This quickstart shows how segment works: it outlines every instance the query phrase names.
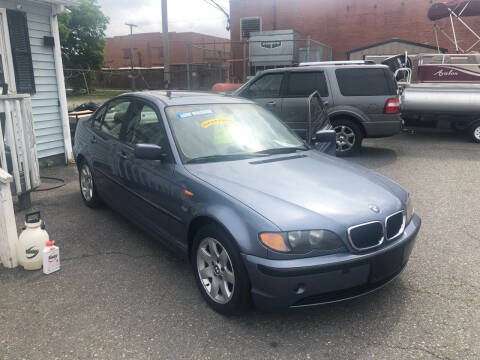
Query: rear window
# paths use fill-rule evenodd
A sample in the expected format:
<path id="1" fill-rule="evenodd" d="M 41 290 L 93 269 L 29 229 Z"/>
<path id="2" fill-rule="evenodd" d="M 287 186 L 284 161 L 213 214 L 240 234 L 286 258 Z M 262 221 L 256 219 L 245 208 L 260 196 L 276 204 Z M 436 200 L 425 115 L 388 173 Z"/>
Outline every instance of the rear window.
<path id="1" fill-rule="evenodd" d="M 292 72 L 289 76 L 289 80 L 288 87 L 286 93 L 286 97 L 307 97 L 311 95 L 314 91 L 318 91 L 322 97 L 328 97 L 328 90 L 325 75 L 323 72 Z"/>
<path id="2" fill-rule="evenodd" d="M 396 95 L 397 91 L 395 82 L 393 78 L 393 74 L 387 69 L 377 68 L 356 68 L 352 69 L 336 69 L 336 75 L 341 94 L 344 96 L 373 96 Z"/>

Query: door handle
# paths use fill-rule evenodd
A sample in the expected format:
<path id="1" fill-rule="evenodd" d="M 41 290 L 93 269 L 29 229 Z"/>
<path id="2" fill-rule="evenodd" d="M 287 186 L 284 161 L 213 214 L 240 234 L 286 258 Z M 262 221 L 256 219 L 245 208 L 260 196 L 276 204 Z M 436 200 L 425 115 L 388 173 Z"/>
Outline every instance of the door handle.
<path id="1" fill-rule="evenodd" d="M 271 101 L 266 104 L 268 106 L 276 106 L 277 102 L 275 101 Z"/>
<path id="2" fill-rule="evenodd" d="M 127 158 L 128 160 L 128 155 L 124 152 L 122 151 L 117 153 L 119 157 L 126 160 Z"/>

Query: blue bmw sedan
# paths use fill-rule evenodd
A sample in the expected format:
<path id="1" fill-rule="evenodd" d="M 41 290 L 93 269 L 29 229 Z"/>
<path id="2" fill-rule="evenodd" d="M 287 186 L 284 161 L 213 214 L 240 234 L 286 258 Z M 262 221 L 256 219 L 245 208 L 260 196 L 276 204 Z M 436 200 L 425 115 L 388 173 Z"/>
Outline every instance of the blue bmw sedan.
<path id="1" fill-rule="evenodd" d="M 90 119 L 80 120 L 76 131 L 74 151 L 78 167 L 81 195 L 86 205 L 93 208 L 104 202 L 172 249 L 190 260 L 198 287 L 205 300 L 215 311 L 227 315 L 245 311 L 251 302 L 262 309 L 281 309 L 314 305 L 350 299 L 373 291 L 389 283 L 405 269 L 422 221 L 414 212 L 410 194 L 396 183 L 376 173 L 321 152 L 301 139 L 270 112 L 248 100 L 203 93 L 159 91 L 126 94 L 115 98 L 101 106 Z"/>

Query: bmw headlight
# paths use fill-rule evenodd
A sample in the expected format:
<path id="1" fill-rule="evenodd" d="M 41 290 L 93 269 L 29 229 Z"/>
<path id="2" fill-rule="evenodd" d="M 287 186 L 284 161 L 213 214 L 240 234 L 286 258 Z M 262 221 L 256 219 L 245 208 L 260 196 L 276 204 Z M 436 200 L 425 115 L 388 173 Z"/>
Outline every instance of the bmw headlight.
<path id="1" fill-rule="evenodd" d="M 409 194 L 408 200 L 407 198 L 406 216 L 406 223 L 408 224 L 410 221 L 412 217 L 414 212 L 413 201 L 411 196 Z"/>
<path id="2" fill-rule="evenodd" d="M 295 231 L 284 233 L 264 233 L 260 234 L 260 241 L 268 247 L 274 250 L 282 252 L 305 253 L 309 252 L 313 250 L 330 251 L 339 250 L 344 248 L 344 245 L 341 239 L 333 232 L 326 230 L 312 230 L 310 231 Z"/>

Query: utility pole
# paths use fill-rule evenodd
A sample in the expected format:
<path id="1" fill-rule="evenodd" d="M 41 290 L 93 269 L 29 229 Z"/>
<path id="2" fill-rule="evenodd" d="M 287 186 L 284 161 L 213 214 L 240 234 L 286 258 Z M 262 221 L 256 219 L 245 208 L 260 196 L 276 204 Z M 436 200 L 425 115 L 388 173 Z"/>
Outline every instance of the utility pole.
<path id="1" fill-rule="evenodd" d="M 134 27 L 138 27 L 138 25 L 131 23 L 125 23 L 125 25 L 130 27 L 130 59 L 131 71 L 130 78 L 131 76 L 132 91 L 136 90 L 135 89 L 135 83 L 134 66 L 133 47 L 133 29 Z"/>
<path id="2" fill-rule="evenodd" d="M 162 35 L 163 45 L 164 67 L 164 78 L 165 88 L 168 89 L 170 88 L 171 78 L 170 70 L 169 53 L 169 47 L 168 24 L 168 17 L 167 0 L 162 0 Z"/>

